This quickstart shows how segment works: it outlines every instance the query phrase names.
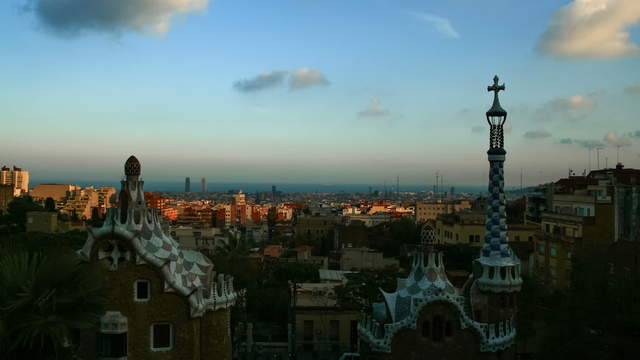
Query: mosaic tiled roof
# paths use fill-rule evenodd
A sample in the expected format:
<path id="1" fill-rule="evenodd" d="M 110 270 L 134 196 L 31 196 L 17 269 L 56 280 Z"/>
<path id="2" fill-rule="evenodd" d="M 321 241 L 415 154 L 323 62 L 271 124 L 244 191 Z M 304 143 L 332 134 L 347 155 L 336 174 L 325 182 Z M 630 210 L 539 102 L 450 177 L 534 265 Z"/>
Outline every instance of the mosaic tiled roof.
<path id="1" fill-rule="evenodd" d="M 395 292 L 391 293 L 387 293 L 381 290 L 391 319 L 394 322 L 400 321 L 410 315 L 409 309 L 413 299 L 424 299 L 429 297 L 431 293 L 442 292 L 455 296 L 458 294 L 458 290 L 450 283 L 446 275 L 442 257 L 442 253 L 429 253 L 427 256 L 427 263 L 425 266 L 423 254 L 416 255 L 413 260 L 412 269 L 408 277 L 404 279 L 397 279 L 397 288 Z"/>
<path id="2" fill-rule="evenodd" d="M 144 182 L 137 179 L 139 172 L 139 162 L 132 156 L 127 161 L 125 168 L 126 176 L 134 176 L 122 182 L 121 197 L 127 200 L 120 203 L 121 208 L 109 208 L 104 224 L 98 228 L 88 228 L 88 237 L 82 249 L 77 252 L 88 262 L 98 239 L 107 239 L 111 244 L 112 249 L 107 252 L 98 250 L 98 258 L 109 257 L 112 261 L 111 270 L 117 271 L 119 261 L 134 259 L 138 264 L 147 263 L 159 269 L 165 281 L 165 291 L 175 292 L 188 298 L 191 308 L 191 316 L 201 316 L 206 310 L 215 310 L 232 306 L 235 302 L 237 295 L 233 288 L 233 278 L 219 274 L 216 282 L 214 278 L 213 263 L 200 252 L 181 248 L 179 243 L 163 231 L 156 210 L 145 206 L 143 187 Z M 135 251 L 132 257 L 129 251 L 122 252 L 115 239 L 128 242 Z"/>
<path id="3" fill-rule="evenodd" d="M 407 278 L 397 280 L 398 288 L 394 293 L 387 293 L 382 291 L 384 302 L 373 304 L 372 316 L 366 315 L 358 326 L 358 331 L 363 340 L 367 342 L 372 350 L 390 353 L 394 335 L 403 329 L 416 329 L 416 322 L 422 310 L 429 304 L 435 302 L 446 302 L 456 309 L 460 319 L 460 325 L 462 329 L 471 329 L 478 334 L 480 342 L 480 351 L 497 351 L 510 347 L 515 340 L 516 330 L 512 319 L 508 319 L 502 322 L 494 324 L 483 323 L 473 320 L 468 309 L 468 294 L 454 287 L 449 281 L 446 275 L 441 253 L 429 253 L 426 265 L 424 263 L 424 254 L 414 256 L 411 272 Z M 476 284 L 471 277 L 469 283 Z"/>

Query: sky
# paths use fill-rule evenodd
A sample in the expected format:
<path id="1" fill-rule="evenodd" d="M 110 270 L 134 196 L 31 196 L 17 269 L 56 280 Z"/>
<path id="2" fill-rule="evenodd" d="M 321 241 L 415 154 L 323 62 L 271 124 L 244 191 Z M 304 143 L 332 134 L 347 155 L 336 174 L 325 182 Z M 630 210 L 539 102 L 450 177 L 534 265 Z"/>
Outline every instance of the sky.
<path id="1" fill-rule="evenodd" d="M 133 153 L 140 159 L 145 179 L 171 182 L 206 177 L 210 183 L 241 182 L 339 184 L 380 184 L 400 178 L 403 184 L 433 184 L 436 172 L 444 176 L 445 185 L 481 185 L 486 183 L 488 136 L 485 114 L 493 99 L 487 89 L 496 73 L 507 88 L 500 94 L 502 106 L 508 111 L 505 172 L 507 185 L 519 184 L 521 171 L 526 185 L 554 180 L 573 172 L 595 167 L 598 151 L 601 167 L 621 161 L 628 167 L 640 167 L 640 0 L 485 0 L 426 1 L 422 0 L 8 0 L 0 2 L 0 164 L 20 166 L 30 171 L 33 181 L 80 182 L 121 178 L 124 160 Z"/>

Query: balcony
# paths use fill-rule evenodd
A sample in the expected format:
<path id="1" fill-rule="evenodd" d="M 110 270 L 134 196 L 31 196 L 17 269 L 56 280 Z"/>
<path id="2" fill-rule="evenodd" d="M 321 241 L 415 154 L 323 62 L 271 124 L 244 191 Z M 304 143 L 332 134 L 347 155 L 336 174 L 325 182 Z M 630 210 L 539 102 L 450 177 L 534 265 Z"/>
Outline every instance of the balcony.
<path id="1" fill-rule="evenodd" d="M 536 235 L 537 240 L 542 241 L 546 241 L 554 243 L 563 243 L 574 244 L 578 243 L 582 241 L 582 237 L 575 237 L 564 235 L 560 233 L 554 233 L 538 232 Z"/>
<path id="2" fill-rule="evenodd" d="M 586 225 L 591 225 L 595 224 L 595 216 L 579 216 L 571 214 L 567 214 L 554 212 L 543 212 L 541 215 L 542 222 L 550 222 L 558 224 Z"/>

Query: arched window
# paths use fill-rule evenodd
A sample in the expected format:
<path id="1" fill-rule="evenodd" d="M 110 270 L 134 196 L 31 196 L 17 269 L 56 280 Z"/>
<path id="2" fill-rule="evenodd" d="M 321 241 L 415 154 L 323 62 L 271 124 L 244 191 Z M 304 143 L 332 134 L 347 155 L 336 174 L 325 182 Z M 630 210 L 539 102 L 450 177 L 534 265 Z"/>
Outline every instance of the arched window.
<path id="1" fill-rule="evenodd" d="M 422 337 L 425 338 L 429 338 L 430 336 L 431 325 L 429 321 L 427 320 L 422 323 Z"/>
<path id="2" fill-rule="evenodd" d="M 442 341 L 444 336 L 444 320 L 442 316 L 438 315 L 433 318 L 433 320 L 432 337 L 433 341 L 438 342 Z"/>

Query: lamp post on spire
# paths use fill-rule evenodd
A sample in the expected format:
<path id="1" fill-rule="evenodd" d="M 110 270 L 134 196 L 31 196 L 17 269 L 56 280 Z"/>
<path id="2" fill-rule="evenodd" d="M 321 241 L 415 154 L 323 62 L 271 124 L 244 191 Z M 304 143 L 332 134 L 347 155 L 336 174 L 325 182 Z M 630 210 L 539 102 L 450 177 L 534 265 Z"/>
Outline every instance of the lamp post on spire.
<path id="1" fill-rule="evenodd" d="M 492 106 L 486 113 L 487 122 L 490 126 L 490 148 L 503 148 L 504 144 L 503 127 L 507 117 L 507 112 L 501 107 L 499 99 L 499 92 L 506 89 L 504 82 L 501 86 L 497 75 L 493 77 L 494 84 L 487 88 L 489 92 L 494 91 L 494 98 Z"/>

